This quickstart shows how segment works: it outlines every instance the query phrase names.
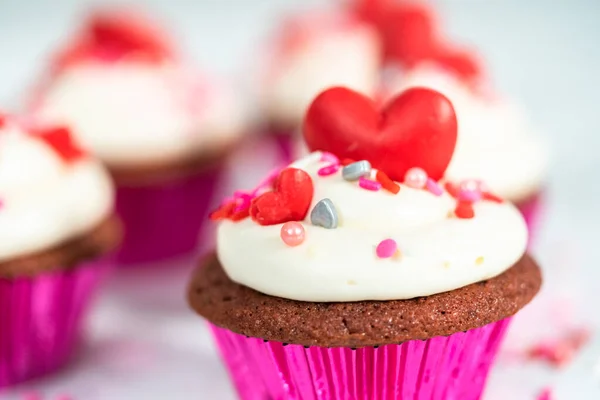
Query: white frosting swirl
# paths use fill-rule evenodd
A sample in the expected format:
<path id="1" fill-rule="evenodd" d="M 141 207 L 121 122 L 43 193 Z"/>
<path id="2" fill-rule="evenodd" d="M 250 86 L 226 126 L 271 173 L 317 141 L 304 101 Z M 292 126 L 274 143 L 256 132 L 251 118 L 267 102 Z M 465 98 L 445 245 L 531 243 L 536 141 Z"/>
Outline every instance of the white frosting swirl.
<path id="1" fill-rule="evenodd" d="M 11 124 L 0 130 L 0 261 L 45 250 L 91 230 L 104 219 L 108 217 L 113 208 L 113 190 L 110 178 L 100 163 L 86 157 L 66 164 L 49 145 Z"/>
<path id="2" fill-rule="evenodd" d="M 399 93 L 410 87 L 419 86 L 429 87 L 446 95 L 452 102 L 457 113 L 458 127 L 458 140 L 452 160 L 446 172 L 446 178 L 457 181 L 471 178 L 482 179 L 494 192 L 512 201 L 522 200 L 539 190 L 545 175 L 548 150 L 545 143 L 516 107 L 502 99 L 488 98 L 474 92 L 456 77 L 432 65 L 423 65 L 409 72 L 392 85 L 393 93 Z"/>
<path id="3" fill-rule="evenodd" d="M 229 93 L 214 90 L 203 82 L 199 82 L 190 72 L 170 63 L 156 64 L 127 61 L 111 64 L 104 64 L 91 61 L 70 67 L 57 77 L 43 95 L 37 113 L 39 118 L 46 121 L 65 123 L 72 127 L 82 145 L 110 165 L 135 165 L 175 160 L 187 155 L 210 150 L 227 144 L 241 133 L 244 119 L 239 106 Z"/>
<path id="4" fill-rule="evenodd" d="M 269 73 L 265 91 L 265 106 L 271 119 L 277 122 L 289 125 L 295 125 L 299 123 L 312 100 L 322 91 L 332 86 L 344 86 L 370 95 L 376 91 L 379 80 L 381 53 L 380 45 L 376 32 L 368 25 L 352 19 L 347 15 L 335 13 L 330 14 L 304 15 L 298 20 L 293 20 L 283 29 L 294 29 L 298 31 L 289 34 L 296 36 L 292 44 L 283 44 L 284 48 L 276 55 Z"/>
<path id="5" fill-rule="evenodd" d="M 473 219 L 448 218 L 448 213 L 455 209 L 456 201 L 445 192 L 440 198 L 425 190 L 415 189 L 402 185 L 399 193 L 394 195 L 383 190 L 374 192 L 360 188 L 358 184 L 345 181 L 339 172 L 327 177 L 319 177 L 316 171 L 328 163 L 319 161 L 321 154 L 317 152 L 291 165 L 309 173 L 313 180 L 315 192 L 311 208 L 321 199 L 329 198 L 336 207 L 340 221 L 337 229 L 327 229 L 311 225 L 309 216 L 303 223 L 307 239 L 298 247 L 288 247 L 280 237 L 281 224 L 263 227 L 248 218 L 240 222 L 223 221 L 218 230 L 218 256 L 225 270 L 232 280 L 266 294 L 301 301 L 343 302 L 348 301 L 408 299 L 452 290 L 499 275 L 513 265 L 525 252 L 527 240 L 527 228 L 518 210 L 508 202 L 502 204 L 485 201 L 474 204 L 475 215 Z M 382 259 L 377 257 L 375 249 L 378 243 L 390 238 L 397 242 L 401 257 Z"/>

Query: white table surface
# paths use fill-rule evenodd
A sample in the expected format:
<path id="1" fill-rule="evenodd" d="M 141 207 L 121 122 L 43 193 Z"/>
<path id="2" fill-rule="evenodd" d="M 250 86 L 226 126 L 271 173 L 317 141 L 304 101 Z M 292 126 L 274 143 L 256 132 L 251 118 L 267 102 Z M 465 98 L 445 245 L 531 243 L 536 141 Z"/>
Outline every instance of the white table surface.
<path id="1" fill-rule="evenodd" d="M 596 0 L 519 1 L 515 0 L 438 0 L 446 16 L 448 28 L 456 35 L 484 49 L 497 85 L 520 100 L 554 146 L 553 163 L 549 176 L 547 220 L 535 251 L 546 270 L 546 284 L 540 300 L 528 311 L 532 320 L 553 312 L 557 297 L 565 298 L 564 304 L 575 304 L 573 320 L 596 326 L 600 316 L 595 306 L 600 304 L 600 258 L 596 250 L 600 219 L 596 171 L 600 171 L 598 101 L 595 94 L 600 87 L 600 2 Z M 69 394 L 73 400 L 186 399 L 227 400 L 235 397 L 203 323 L 188 310 L 183 299 L 189 263 L 182 262 L 182 267 L 142 274 L 131 272 L 121 273 L 111 281 L 90 318 L 89 339 L 70 367 L 56 375 L 1 394 L 0 400 L 21 399 L 25 393 L 36 391 L 51 400 L 62 394 Z M 142 2 L 158 12 L 182 34 L 193 58 L 211 70 L 232 74 L 252 63 L 254 44 L 268 28 L 268 21 L 287 7 L 320 1 L 264 0 L 154 1 Z M 41 67 L 40 58 L 65 35 L 86 1 L 68 1 L 0 0 L 0 103 L 6 108 L 14 107 L 23 89 Z M 595 337 L 569 366 L 556 371 L 542 364 L 502 362 L 495 369 L 486 394 L 486 400 L 530 400 L 544 386 L 553 385 L 557 400 L 600 400 L 600 339 Z M 251 176 L 268 169 L 269 160 L 262 160 L 264 165 L 255 165 Z M 541 334 L 551 332 L 554 325 L 536 324 Z M 528 336 L 520 330 L 514 337 Z"/>

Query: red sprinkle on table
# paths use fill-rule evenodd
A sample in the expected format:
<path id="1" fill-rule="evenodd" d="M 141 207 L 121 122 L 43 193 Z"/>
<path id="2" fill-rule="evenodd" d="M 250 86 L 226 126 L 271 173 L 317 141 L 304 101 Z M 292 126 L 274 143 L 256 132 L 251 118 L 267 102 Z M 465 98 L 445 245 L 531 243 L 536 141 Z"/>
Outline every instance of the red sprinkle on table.
<path id="1" fill-rule="evenodd" d="M 0 114 L 0 129 L 4 127 L 6 123 L 6 116 L 1 113 Z"/>
<path id="2" fill-rule="evenodd" d="M 397 184 L 391 179 L 382 171 L 378 170 L 376 174 L 376 180 L 382 185 L 383 189 L 384 189 L 394 194 L 400 193 L 399 192 L 401 187 Z"/>

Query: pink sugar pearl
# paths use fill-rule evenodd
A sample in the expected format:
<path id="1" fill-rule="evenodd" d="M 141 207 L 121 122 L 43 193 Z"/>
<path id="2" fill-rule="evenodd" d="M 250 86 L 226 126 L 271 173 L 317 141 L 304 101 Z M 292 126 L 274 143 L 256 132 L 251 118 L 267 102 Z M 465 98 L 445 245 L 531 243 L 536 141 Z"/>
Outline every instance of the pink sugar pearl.
<path id="1" fill-rule="evenodd" d="M 302 224 L 298 222 L 287 222 L 282 226 L 281 230 L 280 235 L 284 243 L 290 247 L 294 247 L 300 245 L 305 239 L 305 230 Z"/>
<path id="2" fill-rule="evenodd" d="M 417 167 L 413 167 L 406 172 L 405 177 L 404 183 L 411 188 L 420 189 L 424 188 L 426 186 L 428 177 L 426 172 L 422 169 Z"/>
<path id="3" fill-rule="evenodd" d="M 481 200 L 482 194 L 482 185 L 480 181 L 474 180 L 465 180 L 460 183 L 458 196 L 459 200 L 471 202 L 476 202 Z"/>
<path id="4" fill-rule="evenodd" d="M 376 253 L 379 258 L 389 258 L 393 256 L 397 250 L 397 243 L 392 239 L 385 239 L 379 243 L 376 249 Z"/>

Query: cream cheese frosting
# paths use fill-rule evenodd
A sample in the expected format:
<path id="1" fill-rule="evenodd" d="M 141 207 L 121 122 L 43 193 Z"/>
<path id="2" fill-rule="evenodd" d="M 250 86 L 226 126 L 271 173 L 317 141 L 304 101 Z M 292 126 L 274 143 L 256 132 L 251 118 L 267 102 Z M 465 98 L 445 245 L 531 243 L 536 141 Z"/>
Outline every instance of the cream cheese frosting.
<path id="1" fill-rule="evenodd" d="M 113 208 L 113 188 L 108 174 L 99 162 L 87 157 L 80 158 L 67 163 L 48 144 L 26 132 L 14 123 L 8 123 L 0 129 L 0 261 L 45 250 L 69 240 L 92 229 L 110 215 Z"/>
<path id="2" fill-rule="evenodd" d="M 473 179 L 483 179 L 489 187 L 499 195 L 512 201 L 524 200 L 539 190 L 545 175 L 547 165 L 548 151 L 546 144 L 517 107 L 513 104 L 501 98 L 491 98 L 477 93 L 455 76 L 432 64 L 423 64 L 402 75 L 396 82 L 391 84 L 393 95 L 414 86 L 428 87 L 438 91 L 445 95 L 452 101 L 457 115 L 458 125 L 458 139 L 452 160 L 446 172 L 446 177 L 452 180 Z"/>
<path id="3" fill-rule="evenodd" d="M 318 93 L 331 86 L 344 86 L 368 94 L 373 94 L 378 87 L 381 58 L 381 50 L 378 36 L 372 27 L 354 19 L 349 15 L 334 12 L 326 13 L 308 14 L 290 22 L 283 28 L 292 31 L 286 33 L 293 37 L 280 45 L 280 49 L 274 56 L 265 87 L 265 107 L 272 120 L 280 124 L 293 126 L 299 123 L 310 103 Z"/>
<path id="4" fill-rule="evenodd" d="M 96 62 L 92 60 L 69 66 L 53 80 L 42 96 L 36 115 L 43 121 L 63 123 L 71 126 L 81 144 L 110 166 L 131 166 L 160 163 L 226 146 L 241 133 L 244 119 L 241 106 L 227 90 L 218 90 L 197 78 L 193 73 L 171 62 L 149 63 L 127 60 L 111 63 Z"/>
<path id="5" fill-rule="evenodd" d="M 339 224 L 335 230 L 312 225 L 308 216 L 301 222 L 305 230 L 305 242 L 295 247 L 289 247 L 280 238 L 281 224 L 262 226 L 248 218 L 236 222 L 225 220 L 219 224 L 217 243 L 218 258 L 231 280 L 266 294 L 294 300 L 318 302 L 342 302 L 366 300 L 398 300 L 430 295 L 455 289 L 499 275 L 517 262 L 525 252 L 527 241 L 527 228 L 518 210 L 508 202 L 481 201 L 474 204 L 475 218 L 461 219 L 449 216 L 457 202 L 445 191 L 440 197 L 424 189 L 414 189 L 403 184 L 397 195 L 384 191 L 371 191 L 363 189 L 355 182 L 348 182 L 338 173 L 328 176 L 319 176 L 318 169 L 331 164 L 322 160 L 322 153 L 316 152 L 290 165 L 308 172 L 313 181 L 314 191 L 311 209 L 322 199 L 329 198 L 337 209 Z M 399 252 L 394 257 L 383 259 L 376 255 L 376 246 L 385 239 L 393 239 L 397 243 Z"/>

